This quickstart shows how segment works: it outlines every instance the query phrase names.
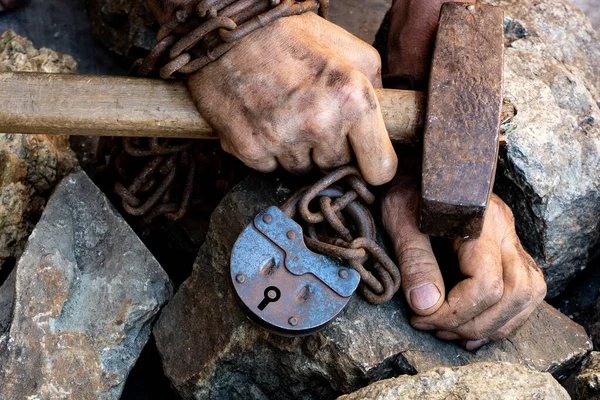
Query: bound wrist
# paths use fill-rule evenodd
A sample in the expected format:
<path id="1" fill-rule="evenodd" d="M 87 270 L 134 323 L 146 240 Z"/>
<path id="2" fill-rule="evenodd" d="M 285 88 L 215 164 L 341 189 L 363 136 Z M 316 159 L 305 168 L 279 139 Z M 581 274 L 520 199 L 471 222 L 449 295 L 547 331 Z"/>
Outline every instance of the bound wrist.
<path id="1" fill-rule="evenodd" d="M 310 12 L 317 12 L 326 18 L 329 0 L 259 0 L 251 1 L 245 0 L 212 2 L 192 0 L 173 0 L 166 3 L 158 0 L 149 0 L 154 5 L 150 7 L 162 24 L 157 37 L 158 43 L 138 70 L 139 74 L 146 75 L 162 62 L 167 62 L 161 69 L 160 74 L 164 79 L 172 77 L 174 73 L 189 74 L 194 73 L 209 63 L 216 60 L 235 46 L 236 42 L 254 31 L 263 27 L 280 18 Z"/>

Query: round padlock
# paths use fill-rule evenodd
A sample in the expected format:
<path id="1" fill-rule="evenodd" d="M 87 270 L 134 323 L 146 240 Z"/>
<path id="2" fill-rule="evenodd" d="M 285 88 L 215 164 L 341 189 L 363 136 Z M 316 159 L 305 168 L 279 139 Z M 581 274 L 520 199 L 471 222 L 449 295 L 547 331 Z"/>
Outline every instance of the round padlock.
<path id="1" fill-rule="evenodd" d="M 233 287 L 239 301 L 251 319 L 271 332 L 286 336 L 300 336 L 310 334 L 322 329 L 340 314 L 349 301 L 361 279 L 357 272 L 335 259 L 313 253 L 305 246 L 301 226 L 275 207 L 271 207 L 261 213 L 249 224 L 238 238 L 232 251 L 230 268 Z"/>

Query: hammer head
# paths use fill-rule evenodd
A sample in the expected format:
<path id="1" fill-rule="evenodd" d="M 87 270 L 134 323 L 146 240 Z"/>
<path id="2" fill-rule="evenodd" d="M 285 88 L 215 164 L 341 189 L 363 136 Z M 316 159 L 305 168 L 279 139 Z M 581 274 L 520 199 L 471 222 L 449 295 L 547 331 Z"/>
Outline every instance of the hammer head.
<path id="1" fill-rule="evenodd" d="M 493 185 L 498 151 L 498 136 L 502 98 L 503 62 L 503 12 L 500 8 L 486 5 L 459 3 L 445 3 L 442 7 L 430 73 L 427 109 L 424 136 L 421 212 L 421 230 L 429 235 L 451 237 L 477 237 L 481 231 L 483 220 Z"/>

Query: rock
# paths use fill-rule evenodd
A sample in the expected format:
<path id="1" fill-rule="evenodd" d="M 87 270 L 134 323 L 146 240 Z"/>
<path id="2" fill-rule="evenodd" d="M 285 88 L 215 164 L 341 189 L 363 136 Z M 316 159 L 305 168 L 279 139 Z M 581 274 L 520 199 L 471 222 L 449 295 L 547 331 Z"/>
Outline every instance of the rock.
<path id="1" fill-rule="evenodd" d="M 498 362 L 496 363 L 477 363 L 462 367 L 448 368 L 439 368 L 412 376 L 404 376 L 375 383 L 352 394 L 341 397 L 337 400 L 394 400 L 399 399 L 416 400 L 424 398 L 431 400 L 460 399 L 465 400 L 476 400 L 481 399 L 492 400 L 523 399 L 560 399 L 569 400 L 570 398 L 566 391 L 550 374 L 533 371 L 522 366 Z"/>
<path id="2" fill-rule="evenodd" d="M 596 0 L 571 0 L 572 5 L 573 4 L 586 14 L 586 16 L 591 20 L 592 24 L 597 31 L 600 31 L 600 9 L 597 4 Z"/>
<path id="3" fill-rule="evenodd" d="M 26 38 L 19 36 L 11 29 L 0 34 L 0 72 L 34 72 L 57 73 L 75 73 L 77 67 L 77 63 L 71 56 L 59 53 L 47 48 L 38 49 L 34 48 L 32 42 Z"/>
<path id="4" fill-rule="evenodd" d="M 88 14 L 91 22 L 93 35 L 106 47 L 119 55 L 132 59 L 143 57 L 152 49 L 156 42 L 155 38 L 158 30 L 158 25 L 146 4 L 146 0 L 87 0 Z"/>
<path id="5" fill-rule="evenodd" d="M 598 297 L 596 301 L 595 311 L 592 315 L 591 322 L 589 330 L 590 330 L 590 335 L 592 338 L 595 348 L 600 348 L 600 297 Z"/>
<path id="6" fill-rule="evenodd" d="M 288 339 L 272 335 L 250 322 L 236 302 L 229 284 L 229 260 L 232 247 L 238 235 L 259 211 L 281 201 L 290 191 L 273 177 L 250 177 L 234 188 L 225 198 L 213 214 L 207 239 L 200 251 L 191 277 L 186 281 L 163 311 L 153 331 L 166 375 L 184 398 L 253 399 L 332 398 L 343 393 L 349 393 L 371 382 L 402 374 L 412 374 L 443 366 L 458 366 L 480 361 L 505 361 L 552 373 L 559 378 L 568 374 L 587 353 L 592 345 L 582 328 L 545 303 L 525 325 L 505 341 L 487 346 L 474 353 L 463 350 L 453 343 L 441 342 L 428 333 L 412 329 L 409 324 L 409 310 L 401 296 L 383 306 L 371 306 L 355 295 L 341 316 L 322 332 L 305 338 Z"/>
<path id="7" fill-rule="evenodd" d="M 0 287 L 0 335 L 9 330 L 12 314 L 14 294 L 16 279 L 16 271 L 14 268 L 13 270 L 5 281 Z"/>
<path id="8" fill-rule="evenodd" d="M 596 400 L 600 399 L 600 352 L 594 351 L 590 355 L 581 368 L 581 369 L 575 378 L 575 389 L 576 399 L 585 400 Z"/>
<path id="9" fill-rule="evenodd" d="M 25 251 L 18 262 L 13 317 L 9 332 L 0 343 L 0 398 L 8 400 L 29 398 L 44 399 L 66 398 L 81 399 L 119 399 L 126 378 L 150 335 L 151 325 L 160 308 L 172 295 L 172 284 L 158 263 L 123 219 L 116 212 L 108 200 L 82 171 L 67 176 L 56 189 L 29 240 Z"/>
<path id="10" fill-rule="evenodd" d="M 69 146 L 68 137 L 62 136 L 0 134 L 0 270 L 7 261 L 14 260 L 20 256 L 26 241 L 42 211 L 48 195 L 56 183 L 77 165 L 77 161 Z M 60 73 L 75 73 L 76 63 L 72 57 L 60 54 L 48 49 L 35 49 L 30 41 L 10 31 L 0 34 L 0 72 L 11 71 Z"/>
<path id="11" fill-rule="evenodd" d="M 553 297 L 559 294 L 573 277 L 590 263 L 599 245 L 600 201 L 600 110 L 597 103 L 600 99 L 600 41 L 597 34 L 582 13 L 565 0 L 486 0 L 485 2 L 503 7 L 505 11 L 505 27 L 507 42 L 505 50 L 505 98 L 516 107 L 516 116 L 505 124 L 508 145 L 501 149 L 495 190 L 515 212 L 518 232 L 526 248 L 544 270 L 548 286 L 548 296 Z"/>

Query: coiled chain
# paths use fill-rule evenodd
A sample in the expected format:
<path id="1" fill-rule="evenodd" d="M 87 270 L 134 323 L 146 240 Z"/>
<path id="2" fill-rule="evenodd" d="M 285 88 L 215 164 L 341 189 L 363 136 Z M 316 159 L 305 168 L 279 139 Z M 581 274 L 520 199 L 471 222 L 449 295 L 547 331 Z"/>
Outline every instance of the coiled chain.
<path id="1" fill-rule="evenodd" d="M 137 61 L 133 68 L 136 75 L 146 76 L 155 71 L 158 65 L 166 60 L 166 64 L 160 70 L 160 76 L 164 79 L 171 78 L 175 73 L 186 74 L 193 73 L 220 57 L 235 46 L 236 42 L 256 30 L 280 18 L 310 12 L 317 12 L 326 19 L 330 0 L 201 0 L 194 7 L 192 13 L 182 9 L 175 10 L 170 20 L 161 26 L 157 36 L 157 43 L 145 59 Z M 182 30 L 187 32 L 181 35 Z"/>
<path id="2" fill-rule="evenodd" d="M 281 210 L 291 218 L 297 217 L 304 228 L 306 246 L 314 252 L 345 260 L 362 277 L 359 289 L 366 300 L 373 304 L 382 304 L 388 302 L 400 288 L 401 279 L 399 269 L 386 252 L 376 241 L 376 229 L 372 214 L 360 200 L 372 205 L 375 198 L 366 185 L 356 167 L 344 166 L 330 173 L 311 186 L 299 190 L 281 206 Z M 310 211 L 310 206 L 318 201 L 320 210 L 316 212 Z M 330 236 L 327 231 L 334 233 L 336 237 Z"/>

